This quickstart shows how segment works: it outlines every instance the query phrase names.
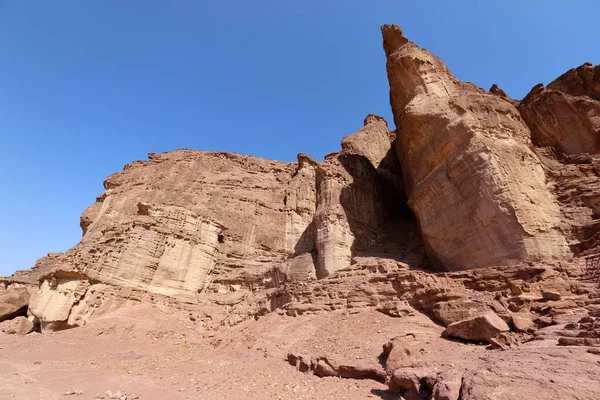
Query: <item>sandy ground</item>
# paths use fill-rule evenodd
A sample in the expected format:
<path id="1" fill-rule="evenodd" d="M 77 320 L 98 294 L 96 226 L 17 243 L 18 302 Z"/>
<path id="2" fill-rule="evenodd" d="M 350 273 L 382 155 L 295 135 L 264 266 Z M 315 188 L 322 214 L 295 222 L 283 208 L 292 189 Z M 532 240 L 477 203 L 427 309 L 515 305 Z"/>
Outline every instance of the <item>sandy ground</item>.
<path id="1" fill-rule="evenodd" d="M 424 359 L 437 363 L 435 368 L 466 360 L 470 363 L 488 362 L 492 365 L 504 365 L 501 372 L 490 369 L 490 376 L 483 375 L 483 381 L 498 380 L 498 394 L 502 395 L 503 386 L 513 391 L 497 398 L 521 398 L 518 384 L 503 383 L 503 370 L 524 371 L 516 380 L 529 381 L 528 375 L 540 365 L 553 375 L 570 374 L 558 368 L 573 368 L 564 361 L 574 357 L 584 361 L 578 368 L 585 368 L 587 374 L 599 374 L 598 356 L 585 353 L 585 349 L 554 348 L 550 353 L 540 341 L 530 352 L 493 352 L 480 345 L 448 341 L 440 338 L 442 328 L 420 313 L 401 318 L 392 318 L 373 310 L 364 310 L 352 315 L 341 312 L 322 315 L 290 317 L 275 314 L 212 334 L 205 333 L 179 316 L 166 314 L 146 304 L 121 310 L 80 328 L 47 334 L 31 334 L 24 337 L 0 335 L 0 399 L 258 399 L 394 399 L 399 397 L 388 391 L 386 385 L 372 380 L 343 379 L 335 377 L 323 378 L 299 372 L 285 360 L 289 352 L 306 356 L 325 355 L 341 362 L 378 365 L 383 344 L 393 337 L 408 335 Z M 573 382 L 574 388 L 587 384 L 594 377 L 581 374 L 579 382 Z M 592 388 L 577 399 L 592 399 L 596 389 Z M 540 378 L 540 386 L 547 382 Z M 531 387 L 536 390 L 535 381 Z"/>

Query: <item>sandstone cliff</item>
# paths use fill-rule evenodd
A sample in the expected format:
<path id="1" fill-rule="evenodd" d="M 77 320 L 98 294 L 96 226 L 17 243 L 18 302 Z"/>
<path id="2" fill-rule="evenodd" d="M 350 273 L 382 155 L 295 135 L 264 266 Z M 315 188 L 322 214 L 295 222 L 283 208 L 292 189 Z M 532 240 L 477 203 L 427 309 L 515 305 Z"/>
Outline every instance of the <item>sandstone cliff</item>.
<path id="1" fill-rule="evenodd" d="M 404 202 L 400 168 L 392 143 L 393 135 L 383 118 L 370 115 L 365 119 L 363 128 L 343 140 L 341 152 L 330 154 L 322 163 L 300 153 L 297 163 L 286 163 L 227 153 L 180 150 L 163 154 L 150 154 L 148 161 L 134 162 L 104 181 L 105 192 L 81 216 L 82 238 L 79 244 L 64 254 L 55 254 L 40 261 L 36 270 L 40 277 L 40 287 L 31 300 L 30 313 L 40 320 L 42 328 L 54 330 L 83 324 L 91 318 L 129 303 L 129 298 L 171 298 L 193 304 L 207 302 L 212 305 L 203 309 L 203 320 L 217 320 L 219 324 L 230 324 L 277 308 L 282 300 L 264 293 L 253 298 L 256 290 L 275 290 L 282 282 L 321 279 L 350 266 L 356 256 L 367 254 L 382 254 L 419 264 L 425 259 L 414 219 Z M 207 310 L 215 308 L 220 320 Z"/>
<path id="2" fill-rule="evenodd" d="M 81 215 L 82 239 L 74 248 L 39 259 L 34 268 L 0 280 L 0 298 L 7 299 L 0 331 L 27 333 L 33 328 L 43 332 L 105 323 L 111 315 L 120 325 L 125 311 L 144 302 L 182 319 L 189 330 L 218 350 L 236 341 L 230 336 L 240 336 L 237 346 L 260 342 L 259 351 L 277 353 L 277 367 L 284 359 L 301 372 L 384 382 L 390 390 L 408 399 L 565 398 L 575 391 L 590 400 L 600 389 L 595 378 L 600 369 L 594 357 L 600 344 L 600 147 L 600 67 L 587 64 L 569 71 L 545 87 L 537 85 L 522 101 L 513 100 L 495 84 L 488 92 L 455 78 L 440 59 L 406 39 L 397 25 L 382 26 L 395 131 L 380 116 L 368 115 L 358 131 L 342 139 L 341 149 L 318 161 L 300 152 L 297 162 L 289 163 L 230 153 L 182 150 L 150 155 L 148 160 L 133 162 L 104 181 L 105 192 Z M 507 353 L 486 352 L 481 346 L 466 346 L 460 341 L 484 342 Z M 585 388 L 572 386 L 578 369 L 587 371 L 576 376 Z"/>

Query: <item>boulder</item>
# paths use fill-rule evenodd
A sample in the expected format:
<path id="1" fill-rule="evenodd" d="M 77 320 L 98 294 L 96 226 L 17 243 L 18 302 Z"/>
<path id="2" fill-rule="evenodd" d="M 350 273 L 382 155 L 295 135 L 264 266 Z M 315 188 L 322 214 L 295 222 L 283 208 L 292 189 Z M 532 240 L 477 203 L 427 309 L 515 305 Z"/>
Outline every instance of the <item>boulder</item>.
<path id="1" fill-rule="evenodd" d="M 543 291 L 542 293 L 542 297 L 547 300 L 556 301 L 558 301 L 562 299 L 562 295 L 559 292 L 555 291 Z"/>
<path id="2" fill-rule="evenodd" d="M 526 317 L 517 315 L 516 313 L 511 316 L 511 321 L 515 331 L 518 332 L 526 333 L 534 331 L 536 328 L 536 326 L 531 319 Z"/>
<path id="3" fill-rule="evenodd" d="M 390 91 L 390 99 L 397 132 L 395 147 L 401 164 L 409 204 L 416 216 L 424 239 L 432 256 L 448 270 L 460 270 L 532 260 L 550 260 L 567 257 L 570 251 L 561 230 L 562 218 L 557 202 L 548 189 L 543 167 L 533 150 L 529 130 L 512 103 L 471 84 L 458 81 L 439 58 L 409 41 L 396 25 L 384 25 L 382 29 Z"/>
<path id="4" fill-rule="evenodd" d="M 397 369 L 388 380 L 388 386 L 393 392 L 398 393 L 406 400 L 418 400 L 427 398 L 429 393 L 426 382 L 431 379 L 429 372 L 425 370 L 412 368 L 402 369 Z"/>
<path id="5" fill-rule="evenodd" d="M 504 320 L 494 313 L 490 312 L 486 314 L 450 324 L 442 334 L 445 337 L 451 337 L 474 341 L 488 341 L 502 332 L 508 332 L 510 329 Z"/>
<path id="6" fill-rule="evenodd" d="M 455 322 L 470 318 L 476 316 L 485 314 L 491 310 L 486 304 L 468 300 L 451 300 L 449 301 L 436 303 L 433 307 L 433 312 L 436 319 L 447 326 Z"/>
<path id="7" fill-rule="evenodd" d="M 431 371 L 421 368 L 406 368 L 395 371 L 388 380 L 388 385 L 390 390 L 401 395 L 403 399 L 410 400 L 423 400 L 427 399 L 436 400 L 459 400 L 462 383 L 462 376 L 455 371 L 445 371 L 441 372 Z"/>
<path id="8" fill-rule="evenodd" d="M 395 337 L 387 343 L 383 345 L 383 352 L 386 357 L 385 365 L 385 369 L 388 375 L 393 374 L 397 369 L 412 366 L 417 362 L 417 352 L 414 350 L 407 337 Z"/>
<path id="9" fill-rule="evenodd" d="M 7 334 L 25 335 L 33 331 L 34 325 L 27 317 L 19 316 L 11 320 L 7 320 L 0 323 L 0 331 L 1 331 Z"/>
<path id="10" fill-rule="evenodd" d="M 30 295 L 26 288 L 7 288 L 9 289 L 0 290 L 0 321 L 11 319 L 17 316 L 26 314 L 29 303 Z"/>

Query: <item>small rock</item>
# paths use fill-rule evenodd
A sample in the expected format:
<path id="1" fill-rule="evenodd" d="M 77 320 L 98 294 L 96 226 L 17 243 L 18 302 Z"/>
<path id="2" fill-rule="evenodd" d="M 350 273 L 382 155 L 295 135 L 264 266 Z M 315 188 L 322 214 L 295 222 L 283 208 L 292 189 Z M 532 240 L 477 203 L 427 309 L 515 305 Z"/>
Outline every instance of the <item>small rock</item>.
<path id="1" fill-rule="evenodd" d="M 562 296 L 561 294 L 555 291 L 543 291 L 542 293 L 542 297 L 545 299 L 555 301 L 561 300 Z"/>

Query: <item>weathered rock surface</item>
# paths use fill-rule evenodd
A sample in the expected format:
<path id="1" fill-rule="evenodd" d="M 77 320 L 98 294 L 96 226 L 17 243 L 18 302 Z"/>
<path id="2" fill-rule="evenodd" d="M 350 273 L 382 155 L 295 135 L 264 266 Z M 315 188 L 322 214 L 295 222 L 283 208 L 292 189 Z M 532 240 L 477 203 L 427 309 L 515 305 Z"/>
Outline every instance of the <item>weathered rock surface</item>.
<path id="1" fill-rule="evenodd" d="M 9 288 L 4 290 L 0 289 L 0 322 L 6 320 L 11 319 L 22 314 L 26 314 L 29 302 L 30 296 L 28 292 L 25 288 Z"/>
<path id="2" fill-rule="evenodd" d="M 27 317 L 19 316 L 13 319 L 4 321 L 0 323 L 0 332 L 3 332 L 7 334 L 25 335 L 33 331 L 34 325 Z"/>
<path id="3" fill-rule="evenodd" d="M 360 130 L 344 139 L 341 152 L 329 155 L 320 163 L 300 153 L 297 163 L 286 163 L 226 153 L 180 150 L 163 154 L 149 154 L 150 160 L 135 162 L 105 180 L 106 191 L 81 216 L 83 238 L 79 244 L 65 253 L 49 255 L 38 263 L 37 278 L 41 279 L 39 290 L 34 294 L 29 312 L 39 319 L 42 330 L 58 330 L 83 324 L 105 309 L 113 309 L 133 298 L 149 297 L 161 302 L 171 299 L 204 305 L 200 318 L 212 326 L 236 324 L 279 307 L 288 297 L 277 297 L 277 288 L 287 281 L 307 281 L 324 278 L 351 265 L 355 257 L 367 254 L 384 254 L 419 265 L 424 253 L 413 216 L 402 202 L 403 190 L 400 166 L 391 142 L 394 136 L 383 118 L 369 114 Z M 102 305 L 115 296 L 109 307 Z"/>
<path id="4" fill-rule="evenodd" d="M 374 395 L 385 398 L 426 399 L 502 399 L 597 398 L 600 336 L 600 157 L 592 147 L 599 96 L 597 68 L 586 65 L 569 72 L 519 103 L 495 85 L 488 92 L 457 80 L 439 59 L 408 41 L 396 26 L 383 26 L 392 107 L 397 129 L 392 132 L 383 118 L 368 114 L 360 130 L 342 139 L 341 150 L 319 162 L 302 153 L 294 164 L 228 153 L 185 150 L 149 155 L 149 160 L 132 163 L 105 180 L 105 192 L 81 215 L 82 241 L 66 253 L 52 253 L 38 261 L 35 267 L 0 280 L 0 311 L 12 304 L 12 311 L 0 315 L 24 315 L 2 323 L 2 329 L 22 333 L 39 324 L 41 331 L 61 331 L 50 336 L 0 337 L 4 344 L 24 340 L 33 348 L 12 347 L 8 357 L 0 357 L 0 367 L 14 368 L 11 358 L 46 355 L 46 350 L 74 346 L 78 358 L 81 345 L 102 343 L 102 351 L 129 343 L 136 351 L 89 357 L 94 374 L 105 374 L 118 360 L 127 360 L 127 375 L 108 375 L 117 382 L 131 375 L 153 382 L 158 369 L 169 370 L 159 378 L 171 382 L 183 363 L 191 370 L 206 374 L 201 386 L 187 376 L 176 394 L 155 385 L 146 391 L 174 398 L 184 390 L 214 391 L 214 398 L 363 398 Z M 26 388 L 16 397 L 31 398 L 48 393 L 41 388 L 36 394 Z M 306 376 L 281 367 L 286 360 Z M 281 378 L 301 385 L 276 387 Z M 360 379 L 347 385 L 329 377 Z M 6 387 L 16 387 L 13 375 L 4 378 Z M 491 343 L 488 347 L 444 337 Z M 55 352 L 49 359 L 66 359 L 69 355 Z M 135 352 L 146 344 L 149 350 L 143 357 Z M 23 365 L 41 365 L 23 357 Z M 76 358 L 78 369 L 89 364 Z M 311 393 L 307 382 L 321 388 Z M 36 386 L 51 380 L 38 377 Z M 2 301 L 18 292 L 17 300 Z"/>
<path id="5" fill-rule="evenodd" d="M 549 185 L 559 202 L 566 228 L 569 245 L 573 252 L 578 255 L 592 255 L 597 254 L 600 243 L 600 154 L 592 155 L 587 154 L 565 155 L 552 148 L 537 148 L 536 152 L 544 167 Z"/>
<path id="6" fill-rule="evenodd" d="M 566 241 L 561 232 L 561 217 L 558 205 L 546 186 L 543 168 L 532 149 L 530 133 L 515 107 L 509 102 L 472 85 L 458 81 L 438 58 L 407 40 L 396 25 L 387 25 L 382 27 L 390 90 L 390 99 L 398 134 L 395 144 L 400 159 L 410 206 L 416 214 L 423 237 L 431 253 L 449 270 L 467 269 L 526 260 L 549 260 L 568 257 L 569 252 Z"/>
<path id="7" fill-rule="evenodd" d="M 490 308 L 488 305 L 468 300 L 449 300 L 451 301 L 436 303 L 433 308 L 433 312 L 436 319 L 446 325 L 473 317 L 483 315 L 489 312 Z"/>
<path id="8" fill-rule="evenodd" d="M 381 367 L 373 362 L 371 364 L 356 362 L 346 364 L 337 362 L 326 356 L 311 356 L 313 357 L 300 356 L 290 353 L 287 357 L 288 362 L 302 372 L 311 372 L 320 377 L 336 377 L 354 379 L 371 379 L 376 381 L 385 382 L 385 373 Z"/>
<path id="9" fill-rule="evenodd" d="M 570 154 L 586 153 L 593 154 L 600 153 L 600 65 L 596 66 L 586 63 L 579 67 L 570 70 L 545 87 L 541 84 L 536 85 L 522 101 L 519 107 L 519 111 L 530 128 L 534 144 L 541 147 L 552 146 L 565 153 Z"/>

